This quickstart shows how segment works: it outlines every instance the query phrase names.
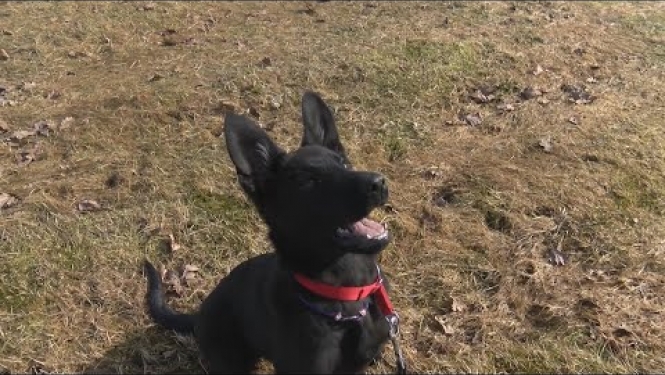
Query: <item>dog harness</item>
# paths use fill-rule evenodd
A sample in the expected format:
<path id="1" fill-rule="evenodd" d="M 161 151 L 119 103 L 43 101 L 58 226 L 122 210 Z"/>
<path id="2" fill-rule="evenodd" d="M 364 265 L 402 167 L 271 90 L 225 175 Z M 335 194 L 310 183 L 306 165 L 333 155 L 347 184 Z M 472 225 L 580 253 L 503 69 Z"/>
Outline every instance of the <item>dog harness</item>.
<path id="1" fill-rule="evenodd" d="M 303 287 L 314 294 L 328 299 L 340 301 L 359 301 L 371 296 L 375 296 L 375 301 L 379 309 L 386 319 L 390 328 L 389 333 L 393 346 L 397 363 L 398 374 L 406 374 L 406 365 L 400 348 L 397 340 L 399 332 L 399 317 L 391 302 L 381 276 L 381 271 L 377 264 L 377 280 L 371 284 L 363 286 L 334 286 L 311 279 L 300 273 L 294 273 L 294 279 Z M 367 300 L 357 315 L 343 316 L 341 312 L 333 313 L 327 312 L 321 309 L 317 306 L 307 301 L 301 296 L 299 296 L 302 303 L 309 309 L 314 312 L 339 322 L 348 321 L 352 321 L 359 322 L 367 313 L 369 305 Z"/>

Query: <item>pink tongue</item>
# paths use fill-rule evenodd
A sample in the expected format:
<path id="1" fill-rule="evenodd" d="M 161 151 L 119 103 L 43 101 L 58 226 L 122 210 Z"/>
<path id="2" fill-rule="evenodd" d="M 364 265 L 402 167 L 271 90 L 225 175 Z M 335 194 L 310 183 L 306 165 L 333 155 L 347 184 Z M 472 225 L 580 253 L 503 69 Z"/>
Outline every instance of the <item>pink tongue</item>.
<path id="1" fill-rule="evenodd" d="M 379 236 L 384 230 L 382 225 L 372 220 L 365 218 L 351 225 L 352 231 L 357 234 L 366 236 L 375 237 Z"/>

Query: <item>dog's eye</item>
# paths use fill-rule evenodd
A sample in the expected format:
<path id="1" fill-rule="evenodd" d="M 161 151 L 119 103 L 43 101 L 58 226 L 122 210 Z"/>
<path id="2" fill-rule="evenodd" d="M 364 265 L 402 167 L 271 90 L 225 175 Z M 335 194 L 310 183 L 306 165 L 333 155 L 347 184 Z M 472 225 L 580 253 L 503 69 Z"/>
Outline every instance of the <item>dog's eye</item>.
<path id="1" fill-rule="evenodd" d="M 313 187 L 319 183 L 320 179 L 316 176 L 312 174 L 304 174 L 300 173 L 299 174 L 295 174 L 291 175 L 291 177 L 301 189 L 309 189 Z"/>

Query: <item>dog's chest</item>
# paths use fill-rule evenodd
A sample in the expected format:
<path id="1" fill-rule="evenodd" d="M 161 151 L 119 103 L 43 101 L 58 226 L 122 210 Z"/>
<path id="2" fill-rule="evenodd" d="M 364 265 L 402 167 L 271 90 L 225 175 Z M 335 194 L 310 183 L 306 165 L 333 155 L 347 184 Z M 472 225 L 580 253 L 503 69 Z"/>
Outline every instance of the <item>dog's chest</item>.
<path id="1" fill-rule="evenodd" d="M 356 372 L 361 370 L 370 364 L 373 360 L 379 356 L 382 349 L 388 340 L 388 329 L 387 324 L 383 318 L 375 319 L 369 317 L 365 321 L 356 323 L 351 323 L 344 331 L 340 341 L 340 352 L 341 356 L 339 369 L 343 372 Z"/>

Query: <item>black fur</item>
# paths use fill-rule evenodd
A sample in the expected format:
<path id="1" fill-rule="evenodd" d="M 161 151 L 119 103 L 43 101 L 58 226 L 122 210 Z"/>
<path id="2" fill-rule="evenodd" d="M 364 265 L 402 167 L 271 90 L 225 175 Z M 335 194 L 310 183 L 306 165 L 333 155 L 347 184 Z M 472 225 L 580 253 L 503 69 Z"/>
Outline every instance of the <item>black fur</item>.
<path id="1" fill-rule="evenodd" d="M 324 299 L 309 293 L 294 281 L 293 272 L 299 272 L 319 281 L 338 286 L 354 286 L 370 284 L 377 278 L 376 256 L 389 242 L 389 236 L 369 238 L 354 232 L 339 230 L 366 217 L 374 208 L 386 203 L 388 192 L 384 178 L 377 173 L 352 170 L 344 149 L 339 139 L 332 112 L 317 94 L 308 92 L 303 95 L 302 109 L 304 130 L 301 147 L 288 154 L 275 144 L 264 131 L 246 117 L 230 114 L 225 117 L 225 136 L 228 151 L 237 171 L 239 183 L 266 223 L 275 252 L 258 256 L 239 265 L 229 273 L 203 302 L 196 314 L 175 313 L 164 303 L 160 276 L 147 260 L 144 267 L 148 278 L 148 311 L 155 322 L 166 328 L 183 333 L 193 333 L 211 373 L 248 373 L 261 357 L 272 362 L 277 373 L 339 373 L 362 372 L 378 355 L 389 338 L 389 326 L 370 296 L 369 313 L 358 322 L 336 322 L 305 307 L 299 297 L 323 310 L 350 315 L 357 313 L 367 301 L 342 302 Z"/>

